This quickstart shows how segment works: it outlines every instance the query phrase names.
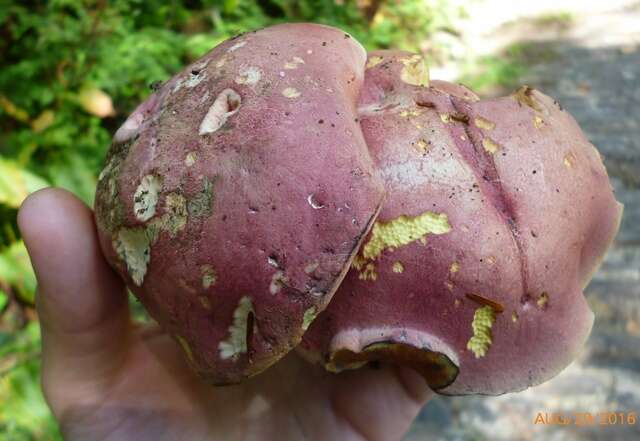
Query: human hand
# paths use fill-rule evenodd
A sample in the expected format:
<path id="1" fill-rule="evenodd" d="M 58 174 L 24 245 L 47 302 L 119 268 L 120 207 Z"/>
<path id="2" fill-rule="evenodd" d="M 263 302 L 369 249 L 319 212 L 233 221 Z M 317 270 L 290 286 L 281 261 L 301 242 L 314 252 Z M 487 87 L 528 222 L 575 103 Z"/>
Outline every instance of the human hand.
<path id="1" fill-rule="evenodd" d="M 364 369 L 335 375 L 308 364 L 292 353 L 265 372 L 236 386 L 214 387 L 203 382 L 190 370 L 176 343 L 157 326 L 144 327 L 131 321 L 125 287 L 103 258 L 97 239 L 93 212 L 74 196 L 64 190 L 46 189 L 31 195 L 20 209 L 18 220 L 38 281 L 37 307 L 42 331 L 42 385 L 45 397 L 67 441 L 157 441 L 180 440 L 192 441 L 237 440 L 396 440 L 402 437 L 431 393 L 422 378 L 409 369 L 385 366 L 377 369 Z"/>

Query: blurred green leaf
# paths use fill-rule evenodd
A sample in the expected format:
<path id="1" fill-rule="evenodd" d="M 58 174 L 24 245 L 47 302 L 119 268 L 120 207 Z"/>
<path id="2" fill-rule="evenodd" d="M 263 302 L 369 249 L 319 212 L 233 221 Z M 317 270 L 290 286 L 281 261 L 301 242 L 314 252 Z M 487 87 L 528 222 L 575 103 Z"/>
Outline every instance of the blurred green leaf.
<path id="1" fill-rule="evenodd" d="M 29 257 L 23 242 L 19 241 L 11 245 L 0 254 L 0 281 L 13 288 L 18 296 L 24 301 L 33 304 L 34 300 L 36 284 L 35 276 L 32 270 Z"/>
<path id="2" fill-rule="evenodd" d="M 30 323 L 21 335 L 18 343 L 14 342 L 17 346 L 12 359 L 3 358 L 0 364 L 0 425 L 0 439 L 9 441 L 30 440 L 62 441 L 56 424 L 45 402 L 40 389 L 39 375 L 40 365 L 38 352 L 40 344 L 39 328 L 37 323 Z M 0 349 L 3 340 L 0 335 Z M 10 362 L 10 369 L 6 370 Z"/>
<path id="3" fill-rule="evenodd" d="M 4 309 L 7 305 L 9 300 L 8 294 L 6 293 L 1 289 L 0 290 L 0 312 L 4 310 Z"/>
<path id="4" fill-rule="evenodd" d="M 24 169 L 14 162 L 0 156 L 0 204 L 4 204 L 15 208 L 19 207 L 28 194 L 39 189 L 47 186 L 47 182 L 38 176 Z"/>
<path id="5" fill-rule="evenodd" d="M 54 186 L 63 188 L 73 193 L 83 200 L 87 205 L 92 206 L 94 198 L 97 179 L 95 174 L 85 158 L 77 154 L 69 153 L 63 157 L 63 159 L 50 166 L 48 172 L 51 181 Z"/>

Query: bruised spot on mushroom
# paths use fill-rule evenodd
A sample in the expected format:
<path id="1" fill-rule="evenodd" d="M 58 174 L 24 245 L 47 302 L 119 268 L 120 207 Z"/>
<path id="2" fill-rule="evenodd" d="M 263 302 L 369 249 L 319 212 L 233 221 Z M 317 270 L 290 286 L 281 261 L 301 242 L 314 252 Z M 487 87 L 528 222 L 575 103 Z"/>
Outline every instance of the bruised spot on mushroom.
<path id="1" fill-rule="evenodd" d="M 385 249 L 394 249 L 411 243 L 425 237 L 428 234 L 445 234 L 452 230 L 446 214 L 427 211 L 417 216 L 410 216 L 402 215 L 396 218 L 386 222 L 376 221 L 373 226 L 370 239 L 364 246 L 362 250 L 362 255 L 365 259 L 372 260 L 376 260 Z"/>
<path id="2" fill-rule="evenodd" d="M 141 286 L 145 277 L 150 259 L 150 248 L 151 244 L 155 239 L 155 230 L 139 227 L 137 228 L 121 228 L 115 236 L 113 246 L 120 259 L 125 262 L 127 270 L 135 285 Z"/>
<path id="3" fill-rule="evenodd" d="M 187 210 L 190 216 L 192 216 L 196 218 L 209 216 L 213 210 L 214 195 L 213 190 L 213 183 L 206 175 L 203 179 L 203 186 L 202 190 L 192 197 L 187 204 Z"/>
<path id="4" fill-rule="evenodd" d="M 273 274 L 269 287 L 269 292 L 273 295 L 277 294 L 288 281 L 285 276 L 283 271 L 278 271 Z"/>
<path id="5" fill-rule="evenodd" d="M 547 292 L 542 292 L 539 296 L 536 302 L 538 308 L 543 309 L 547 307 L 548 305 L 549 300 L 549 296 Z"/>
<path id="6" fill-rule="evenodd" d="M 455 261 L 450 265 L 449 269 L 450 273 L 454 274 L 458 272 L 460 268 L 460 266 L 459 262 Z"/>
<path id="7" fill-rule="evenodd" d="M 207 289 L 214 285 L 217 281 L 217 275 L 212 266 L 207 264 L 200 267 L 202 276 L 202 285 L 204 289 Z"/>
<path id="8" fill-rule="evenodd" d="M 229 337 L 225 340 L 220 342 L 218 346 L 220 357 L 222 359 L 236 359 L 241 354 L 247 352 L 247 340 L 249 316 L 254 314 L 253 305 L 250 296 L 243 296 L 240 300 L 233 314 L 233 322 L 228 330 Z"/>
<path id="9" fill-rule="evenodd" d="M 295 56 L 291 59 L 293 60 L 288 61 L 284 64 L 284 68 L 289 70 L 293 70 L 298 68 L 300 64 L 305 64 L 305 60 L 299 57 Z"/>
<path id="10" fill-rule="evenodd" d="M 153 219 L 152 224 L 160 230 L 168 231 L 171 237 L 173 237 L 186 226 L 187 216 L 186 199 L 181 194 L 172 192 L 166 195 L 164 205 L 165 213 L 159 218 Z"/>
<path id="11" fill-rule="evenodd" d="M 197 153 L 195 152 L 190 152 L 186 155 L 184 163 L 188 167 L 190 167 L 194 165 L 197 160 Z"/>
<path id="12" fill-rule="evenodd" d="M 286 97 L 287 98 L 291 98 L 291 99 L 299 97 L 301 94 L 298 90 L 292 87 L 287 87 L 289 88 L 285 88 L 282 92 L 282 95 Z"/>
<path id="13" fill-rule="evenodd" d="M 500 146 L 496 142 L 489 138 L 483 138 L 482 143 L 484 150 L 491 154 L 495 153 L 499 150 Z"/>
<path id="14" fill-rule="evenodd" d="M 404 265 L 399 261 L 397 261 L 393 263 L 392 267 L 392 271 L 399 274 L 404 272 Z"/>
<path id="15" fill-rule="evenodd" d="M 235 44 L 228 49 L 227 52 L 233 52 L 245 46 L 247 43 L 246 41 L 242 41 Z"/>
<path id="16" fill-rule="evenodd" d="M 533 124 L 536 129 L 540 129 L 544 124 L 544 120 L 539 116 L 537 115 L 534 117 Z"/>
<path id="17" fill-rule="evenodd" d="M 418 116 L 422 114 L 422 111 L 418 109 L 414 110 L 404 110 L 399 113 L 400 117 Z"/>
<path id="18" fill-rule="evenodd" d="M 427 211 L 414 217 L 403 215 L 386 222 L 376 221 L 373 225 L 369 239 L 362 249 L 361 254 L 355 257 L 352 266 L 360 271 L 359 279 L 364 280 L 377 280 L 374 261 L 386 250 L 393 250 L 417 241 L 425 244 L 427 234 L 444 234 L 452 230 L 446 214 Z"/>
<path id="19" fill-rule="evenodd" d="M 194 362 L 194 359 L 192 350 L 186 339 L 181 336 L 177 335 L 175 335 L 175 339 L 177 340 L 186 356 L 189 362 L 192 363 Z"/>
<path id="20" fill-rule="evenodd" d="M 576 157 L 574 153 L 573 152 L 569 152 L 564 156 L 563 161 L 564 164 L 566 168 L 570 168 L 569 169 L 573 167 L 576 161 Z"/>
<path id="21" fill-rule="evenodd" d="M 216 131 L 226 123 L 228 119 L 238 111 L 241 103 L 241 98 L 239 94 L 232 89 L 224 89 L 217 97 L 213 104 L 210 107 L 207 113 L 201 122 L 199 129 L 199 134 L 202 135 L 213 133 Z"/>
<path id="22" fill-rule="evenodd" d="M 403 82 L 416 86 L 423 87 L 429 87 L 429 70 L 425 59 L 421 56 L 417 54 L 401 60 L 404 66 L 401 71 L 400 77 Z"/>
<path id="23" fill-rule="evenodd" d="M 137 219 L 144 222 L 148 220 L 154 216 L 159 195 L 162 189 L 162 180 L 159 176 L 153 175 L 145 175 L 142 179 L 134 194 L 134 213 Z"/>
<path id="24" fill-rule="evenodd" d="M 418 348 L 408 344 L 389 341 L 381 341 L 365 346 L 359 353 L 348 349 L 339 349 L 331 354 L 325 369 L 334 372 L 338 372 L 348 369 L 358 368 L 369 362 L 386 362 L 412 368 L 423 377 L 431 389 L 436 390 L 441 389 L 453 383 L 458 375 L 459 370 L 455 363 L 445 354 L 424 348 Z"/>
<path id="25" fill-rule="evenodd" d="M 377 280 L 377 273 L 375 269 L 375 264 L 362 257 L 357 255 L 354 259 L 351 266 L 359 272 L 359 280 L 369 280 L 373 281 Z"/>
<path id="26" fill-rule="evenodd" d="M 467 343 L 467 349 L 473 352 L 476 358 L 479 358 L 485 356 L 492 343 L 491 327 L 495 321 L 495 314 L 494 309 L 490 306 L 486 305 L 476 309 L 472 323 L 472 327 L 473 335 Z"/>
<path id="27" fill-rule="evenodd" d="M 517 101 L 521 106 L 525 105 L 537 111 L 541 111 L 542 109 L 538 102 L 534 98 L 533 94 L 533 90 L 530 86 L 524 85 L 514 92 L 512 95 Z"/>
<path id="28" fill-rule="evenodd" d="M 414 143 L 418 151 L 422 153 L 424 153 L 428 151 L 429 147 L 429 143 L 423 139 L 420 139 Z"/>
<path id="29" fill-rule="evenodd" d="M 235 79 L 235 83 L 241 85 L 253 85 L 257 84 L 260 80 L 262 76 L 261 70 L 258 67 L 250 66 L 240 71 L 239 75 Z"/>
<path id="30" fill-rule="evenodd" d="M 482 117 L 476 117 L 474 120 L 474 124 L 479 128 L 485 130 L 493 130 L 495 127 L 495 123 L 489 120 Z"/>
<path id="31" fill-rule="evenodd" d="M 318 314 L 317 309 L 314 305 L 306 310 L 305 311 L 303 316 L 302 327 L 303 331 L 306 331 L 309 327 Z"/>
<path id="32" fill-rule="evenodd" d="M 371 68 L 376 66 L 382 62 L 384 58 L 381 56 L 373 56 L 369 58 L 366 64 L 366 68 Z"/>

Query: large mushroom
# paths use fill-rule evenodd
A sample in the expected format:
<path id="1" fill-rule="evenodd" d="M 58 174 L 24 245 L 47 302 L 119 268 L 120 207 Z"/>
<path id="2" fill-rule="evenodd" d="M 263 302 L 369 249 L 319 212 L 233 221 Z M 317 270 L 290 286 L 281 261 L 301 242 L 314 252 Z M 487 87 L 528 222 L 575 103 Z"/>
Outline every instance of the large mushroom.
<path id="1" fill-rule="evenodd" d="M 299 24 L 277 26 L 237 37 L 222 44 L 167 82 L 133 113 L 116 134 L 99 183 L 95 205 L 100 239 L 105 254 L 152 316 L 179 341 L 194 369 L 213 383 L 235 383 L 268 367 L 296 345 L 314 316 L 326 307 L 378 212 L 384 192 L 381 180 L 377 178 L 357 120 L 357 98 L 362 85 L 366 53 L 360 44 L 340 30 L 320 25 Z"/>
<path id="2" fill-rule="evenodd" d="M 553 377 L 577 355 L 594 321 L 582 292 L 616 233 L 622 208 L 615 200 L 601 158 L 571 117 L 554 100 L 526 86 L 507 97 L 482 101 L 466 87 L 430 79 L 422 56 L 398 51 L 379 51 L 368 55 L 351 36 L 331 27 L 289 23 L 229 39 L 167 82 L 132 114 L 115 135 L 96 195 L 97 225 L 104 253 L 154 318 L 181 344 L 191 366 L 216 385 L 234 383 L 265 369 L 297 345 L 303 356 L 335 373 L 379 360 L 409 366 L 421 373 L 432 389 L 444 394 L 497 393 L 520 390 Z"/>
<path id="3" fill-rule="evenodd" d="M 599 154 L 582 133 L 574 120 L 556 101 L 526 86 L 507 97 L 481 101 L 465 87 L 434 81 L 428 88 L 419 56 L 401 52 L 383 51 L 370 54 L 360 101 L 360 122 L 369 150 L 385 180 L 389 197 L 334 299 L 305 335 L 299 351 L 333 371 L 356 368 L 377 359 L 414 367 L 437 392 L 445 394 L 496 394 L 521 390 L 551 378 L 575 358 L 590 332 L 594 317 L 581 293 L 616 233 L 622 209 L 615 199 Z"/>

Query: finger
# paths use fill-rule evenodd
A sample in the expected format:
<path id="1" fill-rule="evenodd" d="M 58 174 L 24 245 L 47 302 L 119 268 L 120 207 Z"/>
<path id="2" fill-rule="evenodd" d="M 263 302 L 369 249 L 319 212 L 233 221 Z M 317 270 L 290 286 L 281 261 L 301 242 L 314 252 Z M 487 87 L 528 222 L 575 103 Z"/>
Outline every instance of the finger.
<path id="1" fill-rule="evenodd" d="M 383 440 L 400 439 L 409 429 L 413 421 L 422 407 L 433 395 L 426 382 L 420 375 L 411 369 L 394 366 L 385 366 L 378 368 L 362 368 L 355 371 L 344 372 L 337 376 L 334 386 L 333 405 L 337 412 L 365 439 L 378 439 Z"/>
<path id="2" fill-rule="evenodd" d="M 54 378 L 57 385 L 65 385 L 65 380 L 74 381 L 102 379 L 106 381 L 115 368 L 121 363 L 128 339 L 129 319 L 126 291 L 122 283 L 103 258 L 98 241 L 92 211 L 71 193 L 58 189 L 45 189 L 31 195 L 24 202 L 18 214 L 18 223 L 33 265 L 38 283 L 37 306 L 43 336 L 43 380 L 46 386 L 47 378 Z"/>

